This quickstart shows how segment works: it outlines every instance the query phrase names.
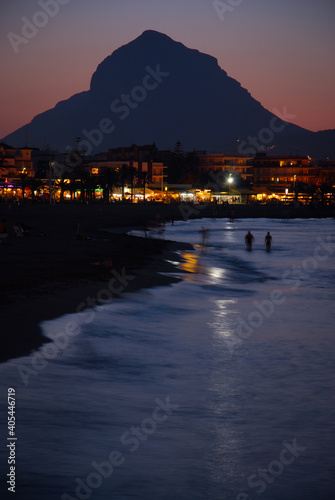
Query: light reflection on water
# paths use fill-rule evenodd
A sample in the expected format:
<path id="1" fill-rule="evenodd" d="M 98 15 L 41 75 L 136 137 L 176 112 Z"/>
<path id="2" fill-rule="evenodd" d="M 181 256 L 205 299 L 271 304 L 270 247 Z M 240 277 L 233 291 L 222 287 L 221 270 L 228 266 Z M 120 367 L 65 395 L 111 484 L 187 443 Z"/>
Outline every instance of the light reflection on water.
<path id="1" fill-rule="evenodd" d="M 223 277 L 225 273 L 224 269 L 217 267 L 206 265 L 202 262 L 202 256 L 204 255 L 204 251 L 201 247 L 196 245 L 196 251 L 192 252 L 180 252 L 181 259 L 182 259 L 180 263 L 177 263 L 180 270 L 186 273 L 182 276 L 185 280 L 192 281 L 202 281 L 208 283 L 215 283 L 219 281 Z M 205 275 L 209 278 L 204 278 Z"/>
<path id="2" fill-rule="evenodd" d="M 121 450 L 126 462 L 90 496 L 96 499 L 236 500 L 242 491 L 251 498 L 258 498 L 257 492 L 248 485 L 248 477 L 278 458 L 285 440 L 291 443 L 295 440 L 307 449 L 268 486 L 261 497 L 265 500 L 332 499 L 334 459 L 334 375 L 335 357 L 333 336 L 334 272 L 334 256 L 330 256 L 294 290 L 283 279 L 283 274 L 294 264 L 298 265 L 313 252 L 317 236 L 334 235 L 334 221 L 305 221 L 251 220 L 232 223 L 220 220 L 177 222 L 166 228 L 166 238 L 196 243 L 195 251 L 182 252 L 181 268 L 175 271 L 185 280 L 170 287 L 145 290 L 97 309 L 94 322 L 87 324 L 81 320 L 81 334 L 73 338 L 68 348 L 30 379 L 28 386 L 24 386 L 16 368 L 21 362 L 31 367 L 31 358 L 25 358 L 0 365 L 3 395 L 10 384 L 17 388 L 20 474 L 21 488 L 15 497 L 21 500 L 59 499 L 65 493 L 75 497 L 75 477 L 85 478 L 92 470 L 92 462 L 106 460 L 113 449 Z M 147 437 L 133 454 L 121 441 L 122 435 L 152 416 L 157 397 L 165 401 L 168 396 L 179 407 Z M 237 325 L 255 309 L 254 301 L 268 301 L 273 289 L 280 289 L 287 299 L 248 336 L 237 336 Z M 49 335 L 63 330 L 67 317 L 43 325 Z M 250 228 L 256 240 L 253 252 L 245 252 L 243 237 Z M 210 230 L 207 251 L 199 245 L 199 229 L 205 225 Z M 269 229 L 273 235 L 273 252 L 266 254 L 263 243 L 264 235 Z M 6 408 L 1 407 L 1 421 L 5 422 Z"/>

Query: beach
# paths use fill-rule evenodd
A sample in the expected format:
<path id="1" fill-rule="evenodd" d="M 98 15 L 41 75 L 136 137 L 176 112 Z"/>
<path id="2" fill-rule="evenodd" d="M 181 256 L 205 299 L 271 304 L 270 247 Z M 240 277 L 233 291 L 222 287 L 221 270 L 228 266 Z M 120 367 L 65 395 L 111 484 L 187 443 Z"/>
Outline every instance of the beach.
<path id="1" fill-rule="evenodd" d="M 131 292 L 142 288 L 173 283 L 176 279 L 159 273 L 169 270 L 170 266 L 166 261 L 166 256 L 184 246 L 160 239 L 134 237 L 124 234 L 128 227 L 141 227 L 146 221 L 136 216 L 128 215 L 122 216 L 121 211 L 111 210 L 105 206 L 68 205 L 42 206 L 28 204 L 21 206 L 7 206 L 1 205 L 1 217 L 5 219 L 9 235 L 0 246 L 1 258 L 1 276 L 0 309 L 1 321 L 0 362 L 27 354 L 49 340 L 44 337 L 39 326 L 40 322 L 77 311 L 79 307 L 88 306 L 99 303 L 99 292 L 105 289 L 115 273 L 119 280 L 110 293 L 114 298 L 124 291 Z M 17 223 L 24 224 L 27 236 L 17 237 L 13 228 Z M 155 212 L 148 207 L 147 220 L 155 219 Z M 118 227 L 115 233 L 105 230 Z M 127 282 L 127 275 L 132 277 Z"/>
<path id="2" fill-rule="evenodd" d="M 160 273 L 171 270 L 172 265 L 167 263 L 168 254 L 186 247 L 181 243 L 168 242 L 162 238 L 150 238 L 127 236 L 126 232 L 132 228 L 140 229 L 145 237 L 145 228 L 160 223 L 172 224 L 172 220 L 207 217 L 229 217 L 232 211 L 235 218 L 252 217 L 317 217 L 332 216 L 331 210 L 312 210 L 307 207 L 270 207 L 245 205 L 221 206 L 211 205 L 147 204 L 75 205 L 36 205 L 28 202 L 20 205 L 2 203 L 0 207 L 0 217 L 5 220 L 9 235 L 0 246 L 1 258 L 1 276 L 0 307 L 1 321 L 0 362 L 27 354 L 49 340 L 42 335 L 39 325 L 41 321 L 55 318 L 65 314 L 77 311 L 79 306 L 100 303 L 88 299 L 96 298 L 111 280 L 113 272 L 134 276 L 122 290 L 128 292 L 147 287 L 169 284 L 177 279 Z M 25 226 L 26 236 L 17 238 L 14 227 L 17 223 Z M 113 297 L 119 295 L 113 290 Z"/>
<path id="3" fill-rule="evenodd" d="M 33 290 L 37 301 L 13 302 L 15 322 L 22 328 L 39 323 L 46 338 L 54 343 L 41 346 L 38 351 L 0 364 L 1 393 L 14 390 L 17 403 L 15 436 L 18 440 L 17 495 L 26 500 L 93 497 L 99 500 L 112 499 L 225 500 L 255 497 L 262 490 L 264 499 L 279 500 L 315 499 L 333 499 L 334 427 L 334 366 L 333 317 L 335 265 L 334 258 L 334 219 L 250 219 L 208 218 L 166 223 L 163 240 L 145 239 L 140 226 L 130 232 L 137 238 L 119 234 L 98 233 L 103 240 L 64 240 L 56 254 L 57 241 L 48 247 L 58 268 L 63 266 L 56 259 L 62 259 L 74 275 L 58 277 L 50 265 L 51 287 L 38 295 L 37 279 Z M 117 280 L 112 284 L 125 293 L 106 306 L 87 310 L 82 314 L 62 314 L 66 303 L 69 309 L 105 297 L 113 277 Z M 169 255 L 171 245 L 179 251 L 180 264 L 172 269 L 177 282 L 126 292 L 141 285 L 157 284 L 157 272 L 169 268 L 165 260 L 178 261 L 174 254 Z M 84 263 L 107 258 L 106 262 L 96 267 L 99 281 L 94 282 Z M 37 252 L 33 267 L 36 272 L 45 260 L 43 246 Z M 250 229 L 255 239 L 252 251 L 245 250 L 244 237 Z M 274 236 L 271 252 L 266 250 L 264 240 L 267 230 Z M 208 248 L 201 247 L 201 227 L 208 230 Z M 50 321 L 42 321 L 47 308 L 60 315 Z M 0 420 L 6 423 L 8 409 L 5 404 L 1 407 Z M 30 245 L 27 237 L 15 245 Z M 118 265 L 109 267 L 114 254 Z M 15 260 L 14 242 L 10 258 Z M 64 247 L 73 251 L 64 256 Z"/>

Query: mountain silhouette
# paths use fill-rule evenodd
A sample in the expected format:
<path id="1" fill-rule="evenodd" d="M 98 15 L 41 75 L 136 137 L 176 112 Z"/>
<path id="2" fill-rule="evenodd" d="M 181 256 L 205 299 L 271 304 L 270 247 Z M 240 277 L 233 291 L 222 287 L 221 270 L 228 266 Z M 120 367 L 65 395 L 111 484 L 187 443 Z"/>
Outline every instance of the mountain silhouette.
<path id="1" fill-rule="evenodd" d="M 252 97 L 248 91 L 221 69 L 214 57 L 186 47 L 182 44 L 159 32 L 148 30 L 131 42 L 119 48 L 100 63 L 92 77 L 89 90 L 76 94 L 68 99 L 60 102 L 54 108 L 37 115 L 28 125 L 30 146 L 44 147 L 48 144 L 61 151 L 74 146 L 75 138 L 81 136 L 83 147 L 88 154 L 134 143 L 141 144 L 156 143 L 159 149 L 173 149 L 177 139 L 181 141 L 185 150 L 232 151 L 249 154 L 275 145 L 271 152 L 290 154 L 307 154 L 321 158 L 335 155 L 335 130 L 315 133 L 289 123 L 290 115 L 285 116 L 285 110 L 278 111 L 279 119 Z M 1 139 L 18 148 L 24 144 L 27 129 L 26 125 Z"/>

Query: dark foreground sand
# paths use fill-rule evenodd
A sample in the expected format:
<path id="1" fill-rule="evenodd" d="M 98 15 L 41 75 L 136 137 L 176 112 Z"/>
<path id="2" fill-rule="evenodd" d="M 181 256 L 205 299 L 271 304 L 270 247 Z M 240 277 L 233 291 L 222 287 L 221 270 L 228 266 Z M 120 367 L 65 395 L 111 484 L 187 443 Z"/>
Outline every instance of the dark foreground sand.
<path id="1" fill-rule="evenodd" d="M 179 249 L 189 248 L 189 245 L 178 244 L 160 239 L 138 238 L 122 234 L 106 232 L 103 228 L 127 225 L 141 225 L 141 221 L 138 217 L 122 216 L 122 210 L 109 210 L 109 206 L 36 206 L 27 204 L 22 207 L 0 206 L 0 217 L 5 218 L 10 236 L 0 245 L 1 265 L 0 309 L 0 361 L 28 354 L 48 340 L 43 336 L 39 325 L 41 321 L 55 318 L 99 302 L 99 298 L 105 299 L 107 294 L 100 291 L 106 290 L 111 282 L 111 296 L 116 297 L 123 292 L 133 292 L 141 288 L 169 284 L 179 280 L 158 273 L 170 271 L 173 267 L 164 260 Z M 29 230 L 30 236 L 16 237 L 13 227 L 16 222 L 23 223 Z M 147 212 L 147 221 L 154 220 L 156 214 L 150 207 Z"/>
<path id="2" fill-rule="evenodd" d="M 73 312 L 98 298 L 116 273 L 123 278 L 115 283 L 115 288 L 130 292 L 146 287 L 170 284 L 177 279 L 159 274 L 172 269 L 165 259 L 170 253 L 190 246 L 163 240 L 139 238 L 128 236 L 119 228 L 130 227 L 142 227 L 158 220 L 210 217 L 228 217 L 233 209 L 235 217 L 312 217 L 333 216 L 332 210 L 312 211 L 305 206 L 300 209 L 235 205 L 230 207 L 198 205 L 194 207 L 176 204 L 145 204 L 135 205 L 118 203 L 109 205 L 34 205 L 28 202 L 20 207 L 4 203 L 0 204 L 0 219 L 5 218 L 10 236 L 0 246 L 1 265 L 0 292 L 0 361 L 28 354 L 48 340 L 42 334 L 39 323 L 44 320 L 51 319 Z M 16 237 L 13 227 L 16 222 L 25 224 L 30 236 Z M 115 233 L 106 232 L 105 228 L 115 228 Z M 127 280 L 126 276 L 136 275 L 135 279 Z M 178 260 L 174 254 L 173 260 Z"/>

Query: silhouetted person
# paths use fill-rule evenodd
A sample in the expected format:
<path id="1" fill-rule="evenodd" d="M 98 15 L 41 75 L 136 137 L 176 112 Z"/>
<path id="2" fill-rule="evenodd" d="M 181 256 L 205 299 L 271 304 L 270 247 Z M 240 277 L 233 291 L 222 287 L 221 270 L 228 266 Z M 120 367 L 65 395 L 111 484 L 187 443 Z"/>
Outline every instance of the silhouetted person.
<path id="1" fill-rule="evenodd" d="M 245 243 L 247 247 L 247 250 L 251 250 L 252 249 L 252 245 L 254 240 L 254 238 L 250 231 L 249 230 L 245 237 Z"/>
<path id="2" fill-rule="evenodd" d="M 269 251 L 271 250 L 272 236 L 271 237 L 270 232 L 267 232 L 266 236 L 265 237 L 266 250 Z"/>
<path id="3" fill-rule="evenodd" d="M 201 245 L 206 249 L 208 244 L 208 240 L 209 230 L 203 227 L 199 231 L 201 235 Z"/>

